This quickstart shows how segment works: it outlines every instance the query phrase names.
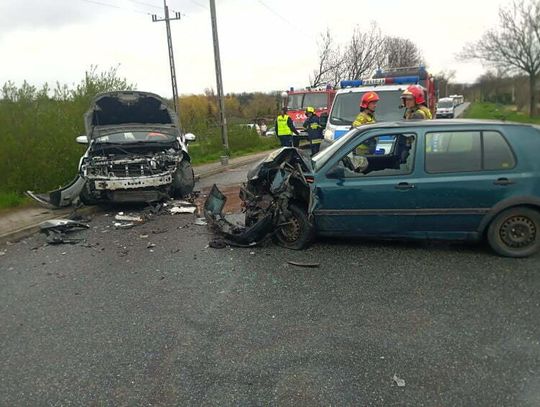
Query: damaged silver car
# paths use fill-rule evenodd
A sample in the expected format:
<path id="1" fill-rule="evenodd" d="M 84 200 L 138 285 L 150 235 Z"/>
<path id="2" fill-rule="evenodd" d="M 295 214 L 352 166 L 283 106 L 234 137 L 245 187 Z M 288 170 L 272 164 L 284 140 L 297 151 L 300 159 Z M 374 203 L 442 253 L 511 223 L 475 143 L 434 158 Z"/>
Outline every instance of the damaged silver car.
<path id="1" fill-rule="evenodd" d="M 99 94 L 94 100 L 90 108 L 84 116 L 85 134 L 76 138 L 76 142 L 89 145 L 80 161 L 78 175 L 70 184 L 47 195 L 37 194 L 29 191 L 28 195 L 44 204 L 56 207 L 64 207 L 80 201 L 85 204 L 95 204 L 103 202 L 153 202 L 172 197 L 177 198 L 186 196 L 192 192 L 194 185 L 194 174 L 186 143 L 195 140 L 194 134 L 183 134 L 179 128 L 177 115 L 160 97 L 152 93 L 136 91 L 119 91 Z"/>

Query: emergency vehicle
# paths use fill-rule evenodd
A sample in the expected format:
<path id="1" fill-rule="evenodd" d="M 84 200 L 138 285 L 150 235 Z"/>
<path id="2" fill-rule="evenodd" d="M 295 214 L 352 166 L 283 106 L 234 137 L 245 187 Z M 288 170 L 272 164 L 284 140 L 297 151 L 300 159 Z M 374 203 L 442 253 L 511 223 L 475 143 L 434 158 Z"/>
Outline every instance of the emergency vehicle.
<path id="1" fill-rule="evenodd" d="M 434 80 L 424 67 L 417 67 L 413 68 L 399 68 L 388 71 L 378 70 L 372 78 L 366 79 L 341 81 L 340 88 L 336 93 L 329 115 L 324 134 L 324 138 L 331 141 L 338 139 L 349 131 L 353 122 L 358 114 L 360 101 L 363 95 L 369 91 L 375 91 L 380 97 L 375 114 L 376 122 L 398 121 L 403 119 L 404 109 L 401 100 L 401 94 L 409 85 L 417 84 L 423 87 L 428 107 L 434 116 L 436 108 L 436 96 Z"/>
<path id="2" fill-rule="evenodd" d="M 292 87 L 286 94 L 284 104 L 288 109 L 288 114 L 293 121 L 294 125 L 299 131 L 303 131 L 303 124 L 306 119 L 305 109 L 310 106 L 314 108 L 316 113 L 319 117 L 323 114 L 328 114 L 328 112 L 336 94 L 336 90 L 332 86 L 328 86 L 325 88 L 308 88 L 299 90 L 295 90 Z"/>

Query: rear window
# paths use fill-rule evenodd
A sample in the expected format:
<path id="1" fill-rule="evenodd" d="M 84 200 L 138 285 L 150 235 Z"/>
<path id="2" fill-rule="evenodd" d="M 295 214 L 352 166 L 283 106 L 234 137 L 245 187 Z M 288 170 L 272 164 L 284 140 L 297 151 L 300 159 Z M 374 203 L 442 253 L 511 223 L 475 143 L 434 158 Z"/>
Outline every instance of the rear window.
<path id="1" fill-rule="evenodd" d="M 509 169 L 515 167 L 515 159 L 511 149 L 504 137 L 499 132 L 491 131 L 483 131 L 484 153 L 484 170 L 494 170 Z"/>
<path id="2" fill-rule="evenodd" d="M 460 131 L 458 132 L 439 132 L 426 134 L 425 157 L 425 169 L 429 173 L 468 172 L 486 170 L 503 170 L 513 168 L 516 164 L 514 155 L 509 145 L 501 133 L 493 131 Z"/>
<path id="3" fill-rule="evenodd" d="M 481 131 L 463 131 L 461 132 L 446 132 L 430 133 L 426 134 L 426 144 L 425 167 L 427 172 L 432 173 L 459 172 L 478 171 L 482 169 Z"/>

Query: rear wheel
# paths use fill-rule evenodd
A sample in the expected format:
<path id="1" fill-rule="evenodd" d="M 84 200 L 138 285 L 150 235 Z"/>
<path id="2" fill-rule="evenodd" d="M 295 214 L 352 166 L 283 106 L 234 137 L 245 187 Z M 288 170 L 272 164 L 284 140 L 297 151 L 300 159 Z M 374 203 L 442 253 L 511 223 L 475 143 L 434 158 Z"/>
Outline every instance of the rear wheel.
<path id="1" fill-rule="evenodd" d="M 295 250 L 300 250 L 308 247 L 314 237 L 314 230 L 313 225 L 309 222 L 306 211 L 302 208 L 295 204 L 290 204 L 289 207 L 290 216 L 285 220 L 285 224 L 280 226 L 274 236 L 275 242 L 283 247 Z"/>
<path id="2" fill-rule="evenodd" d="M 522 207 L 515 207 L 502 212 L 492 221 L 488 229 L 487 235 L 488 241 L 492 249 L 501 256 L 510 257 L 527 257 L 539 251 L 540 249 L 540 213 L 533 209 Z"/>
<path id="3" fill-rule="evenodd" d="M 173 197 L 178 198 L 184 197 L 188 195 L 193 192 L 195 181 L 194 172 L 190 162 L 186 160 L 180 162 L 177 169 L 173 175 L 172 192 Z"/>

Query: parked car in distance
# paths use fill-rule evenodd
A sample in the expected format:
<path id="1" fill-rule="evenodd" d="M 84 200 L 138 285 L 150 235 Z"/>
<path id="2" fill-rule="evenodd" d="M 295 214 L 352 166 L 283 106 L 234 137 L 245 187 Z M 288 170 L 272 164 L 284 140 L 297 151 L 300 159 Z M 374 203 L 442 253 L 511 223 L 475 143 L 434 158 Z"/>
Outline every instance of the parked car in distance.
<path id="1" fill-rule="evenodd" d="M 76 138 L 77 142 L 89 146 L 79 163 L 79 170 L 75 179 L 65 187 L 46 194 L 38 194 L 28 191 L 28 195 L 44 204 L 57 207 L 67 206 L 79 199 L 86 204 L 93 204 L 103 202 L 148 202 L 157 201 L 170 197 L 182 197 L 191 193 L 194 186 L 194 174 L 186 143 L 196 140 L 193 134 L 183 134 L 179 128 L 177 115 L 160 97 L 152 93 L 137 91 L 116 91 L 97 95 L 84 117 L 86 133 Z"/>
<path id="2" fill-rule="evenodd" d="M 454 118 L 455 108 L 455 104 L 454 99 L 450 98 L 441 98 L 437 103 L 436 114 L 436 118 Z"/>
<path id="3" fill-rule="evenodd" d="M 248 174 L 248 181 L 241 195 L 246 209 L 246 226 L 254 225 L 271 211 L 276 218 L 268 232 L 283 246 L 294 249 L 306 248 L 314 236 L 464 240 L 487 240 L 494 251 L 502 256 L 526 257 L 540 250 L 540 161 L 537 156 L 540 149 L 540 126 L 476 120 L 438 120 L 382 123 L 354 129 L 311 159 L 297 149 L 285 148 L 274 153 Z"/>

